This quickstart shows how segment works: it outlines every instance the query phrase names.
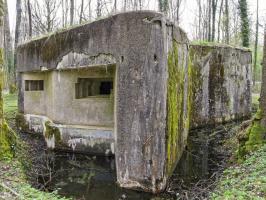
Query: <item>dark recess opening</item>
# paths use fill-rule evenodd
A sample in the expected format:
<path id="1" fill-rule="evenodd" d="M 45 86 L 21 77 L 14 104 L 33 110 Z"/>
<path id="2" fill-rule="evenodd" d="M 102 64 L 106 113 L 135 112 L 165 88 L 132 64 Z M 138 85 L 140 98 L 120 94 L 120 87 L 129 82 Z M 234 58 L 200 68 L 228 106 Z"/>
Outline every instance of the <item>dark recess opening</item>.
<path id="1" fill-rule="evenodd" d="M 112 93 L 113 87 L 113 82 L 112 78 L 78 78 L 78 80 L 76 84 L 75 85 L 76 90 L 75 88 L 76 97 L 77 99 L 90 97 L 93 96 L 104 96 L 109 95 Z"/>
<path id="2" fill-rule="evenodd" d="M 111 91 L 113 87 L 113 83 L 110 81 L 103 81 L 105 82 L 101 82 L 100 89 L 100 95 L 107 95 L 111 94 Z"/>
<path id="3" fill-rule="evenodd" d="M 43 91 L 44 89 L 44 81 L 42 80 L 25 80 L 25 91 Z"/>

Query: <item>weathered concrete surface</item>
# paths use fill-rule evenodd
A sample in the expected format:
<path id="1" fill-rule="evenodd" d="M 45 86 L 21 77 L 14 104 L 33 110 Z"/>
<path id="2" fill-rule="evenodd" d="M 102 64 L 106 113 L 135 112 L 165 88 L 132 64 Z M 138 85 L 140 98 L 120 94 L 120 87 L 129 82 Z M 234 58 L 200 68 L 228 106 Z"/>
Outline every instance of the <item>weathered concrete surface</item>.
<path id="1" fill-rule="evenodd" d="M 51 119 L 42 115 L 25 114 L 23 119 L 20 121 L 24 120 L 24 130 L 29 132 L 43 134 L 48 148 L 68 151 L 72 151 L 86 153 L 105 155 L 113 155 L 115 142 L 112 128 L 104 127 L 86 126 L 74 125 L 70 125 L 54 124 Z"/>
<path id="2" fill-rule="evenodd" d="M 162 14 L 148 11 L 139 11 L 120 14 L 85 25 L 53 34 L 40 39 L 31 41 L 19 47 L 18 58 L 19 109 L 22 114 L 41 115 L 50 119 L 34 127 L 46 127 L 42 130 L 47 140 L 48 146 L 62 148 L 79 150 L 83 149 L 93 152 L 112 153 L 114 149 L 116 159 L 117 181 L 120 186 L 133 189 L 139 189 L 155 193 L 164 190 L 167 182 L 178 162 L 186 145 L 188 132 L 191 125 L 191 115 L 194 127 L 215 122 L 220 122 L 247 115 L 250 111 L 250 91 L 249 87 L 251 52 L 230 48 L 192 46 L 189 53 L 189 42 L 185 33 L 167 20 Z M 77 78 L 95 76 L 101 76 L 114 77 L 114 92 L 108 99 L 75 99 L 74 92 Z M 45 83 L 44 91 L 24 91 L 24 80 L 43 79 Z M 21 119 L 23 126 L 32 123 Z M 108 71 L 108 66 L 114 66 L 115 71 Z"/>
<path id="3" fill-rule="evenodd" d="M 195 89 L 193 97 L 194 101 L 192 108 L 192 127 L 197 127 L 204 126 L 208 124 L 214 124 L 242 118 L 250 117 L 251 113 L 251 81 L 252 59 L 252 53 L 250 50 L 231 47 L 230 46 L 214 45 L 190 45 L 190 58 L 192 62 L 194 72 L 193 77 L 193 86 Z"/>
<path id="4" fill-rule="evenodd" d="M 48 84 L 45 90 L 49 90 L 53 87 L 63 87 L 75 80 L 58 70 L 88 68 L 111 64 L 115 64 L 116 68 L 114 99 L 114 121 L 113 128 L 114 132 L 117 179 L 120 186 L 130 188 L 140 189 L 156 193 L 163 190 L 166 186 L 166 182 L 181 155 L 186 142 L 187 130 L 182 127 L 183 122 L 188 118 L 188 111 L 186 102 L 188 86 L 187 79 L 188 41 L 185 33 L 166 20 L 162 14 L 153 12 L 145 11 L 141 12 L 132 12 L 120 14 L 85 25 L 53 34 L 43 38 L 29 42 L 19 47 L 18 52 L 18 80 L 20 84 L 19 97 L 19 108 L 21 112 L 33 114 L 34 109 L 30 108 L 30 104 L 34 105 L 32 98 L 23 89 L 24 76 L 28 76 L 35 72 L 46 71 L 51 74 L 47 80 Z M 82 121 L 82 125 L 87 124 L 95 118 L 76 117 L 72 112 L 67 113 L 73 105 L 74 100 L 68 101 L 63 93 L 72 92 L 73 86 L 69 85 L 68 89 L 60 90 L 53 90 L 53 98 L 44 100 L 45 96 L 37 93 L 38 99 L 37 103 L 43 101 L 42 107 L 46 103 L 53 106 L 44 108 L 35 108 L 37 113 L 50 117 L 53 123 L 67 125 L 72 121 L 74 125 Z M 167 120 L 171 107 L 167 105 L 168 76 L 172 73 L 168 71 L 168 55 L 172 54 L 174 48 L 179 58 L 173 62 L 172 68 L 178 68 L 184 72 L 184 81 L 178 89 L 178 93 L 173 93 L 174 111 L 170 116 L 175 116 L 176 111 L 180 117 L 175 123 L 174 117 L 168 124 Z M 84 102 L 82 109 L 88 109 L 93 102 Z M 171 133 L 168 137 L 167 128 L 171 128 Z M 111 125 L 106 120 L 104 124 Z M 60 81 L 57 81 L 60 73 Z M 63 131 L 59 133 L 69 134 Z M 173 47 L 174 42 L 177 46 Z"/>
<path id="5" fill-rule="evenodd" d="M 88 68 L 66 70 L 60 70 L 41 72 L 27 72 L 22 74 L 22 83 L 21 87 L 25 88 L 24 84 L 26 80 L 44 80 L 44 91 L 23 91 L 24 102 L 23 107 L 24 113 L 27 114 L 43 115 L 48 117 L 55 122 L 59 124 L 92 126 L 113 127 L 114 125 L 114 95 L 106 96 L 101 96 L 78 99 L 75 98 L 75 84 L 78 78 L 114 78 L 115 74 L 115 66 L 106 67 Z"/>

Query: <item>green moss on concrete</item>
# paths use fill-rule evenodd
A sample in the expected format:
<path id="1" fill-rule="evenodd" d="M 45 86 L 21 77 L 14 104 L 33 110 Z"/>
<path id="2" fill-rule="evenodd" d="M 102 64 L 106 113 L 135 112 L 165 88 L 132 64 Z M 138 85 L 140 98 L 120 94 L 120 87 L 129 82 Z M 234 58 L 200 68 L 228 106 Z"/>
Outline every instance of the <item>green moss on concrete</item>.
<path id="1" fill-rule="evenodd" d="M 17 113 L 16 118 L 16 125 L 19 130 L 26 131 L 26 132 L 29 131 L 29 125 L 26 120 L 23 114 L 21 113 Z"/>
<path id="2" fill-rule="evenodd" d="M 242 160 L 246 154 L 251 152 L 257 149 L 263 145 L 264 144 L 266 144 L 266 127 L 261 124 L 262 114 L 261 108 L 260 110 L 259 108 L 253 120 L 251 125 L 242 133 L 239 134 L 238 138 L 239 142 L 238 155 L 239 159 Z"/>
<path id="3" fill-rule="evenodd" d="M 48 122 L 45 122 L 45 138 L 50 139 L 53 137 L 55 138 L 55 142 L 58 143 L 62 142 L 61 141 L 61 136 L 60 131 L 57 127 L 53 126 L 51 122 L 50 121 L 46 121 Z"/>
<path id="4" fill-rule="evenodd" d="M 31 41 L 20 46 L 21 51 L 22 50 L 26 48 L 28 51 L 29 55 L 34 55 L 38 54 L 40 55 L 42 60 L 48 63 L 56 61 L 56 60 L 61 57 L 59 56 L 66 53 L 65 51 L 68 47 L 73 45 L 74 37 L 73 33 L 69 30 L 61 33 L 55 33 L 36 40 Z M 36 48 L 37 45 L 40 48 Z"/>
<path id="5" fill-rule="evenodd" d="M 194 117 L 199 115 L 196 114 L 198 106 L 194 100 L 197 98 L 198 93 L 201 93 L 203 80 L 201 72 L 202 67 L 198 64 L 198 60 L 201 59 L 202 55 L 202 53 L 205 57 L 210 51 L 210 49 L 208 48 L 203 48 L 203 49 L 199 47 L 201 49 L 190 48 L 189 51 L 189 64 L 188 69 L 189 77 L 189 94 L 190 96 L 189 101 L 190 99 L 189 108 L 190 116 L 195 116 L 190 118 L 190 123 L 193 124 L 195 120 L 198 121 L 196 120 L 201 121 L 197 119 Z"/>
<path id="6" fill-rule="evenodd" d="M 190 123 L 190 119 L 189 115 L 191 110 L 191 102 L 190 97 L 192 97 L 191 85 L 188 85 L 188 91 L 185 90 L 186 84 L 185 85 L 186 76 L 190 76 L 191 69 L 187 69 L 186 68 L 186 57 L 183 52 L 179 54 L 179 44 L 173 41 L 173 50 L 169 53 L 168 58 L 168 75 L 167 98 L 167 153 L 167 173 L 171 174 L 180 158 L 183 151 L 184 145 L 182 140 L 186 140 L 185 135 L 189 128 Z M 183 102 L 186 98 L 187 102 Z M 190 63 L 188 67 L 191 67 Z M 184 96 L 187 95 L 187 98 Z M 186 105 L 186 108 L 183 107 Z M 187 73 L 186 69 L 189 73 Z"/>

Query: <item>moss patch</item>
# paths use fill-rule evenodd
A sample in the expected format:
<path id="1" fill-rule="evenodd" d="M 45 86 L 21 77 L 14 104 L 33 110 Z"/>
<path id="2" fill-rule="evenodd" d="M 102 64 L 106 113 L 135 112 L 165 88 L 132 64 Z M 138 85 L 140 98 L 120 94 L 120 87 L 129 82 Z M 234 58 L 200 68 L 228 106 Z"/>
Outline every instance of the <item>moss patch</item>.
<path id="1" fill-rule="evenodd" d="M 21 113 L 17 113 L 16 118 L 16 125 L 18 129 L 26 132 L 29 131 L 29 126 L 26 120 L 25 119 L 24 115 Z"/>
<path id="2" fill-rule="evenodd" d="M 264 144 L 266 144 L 266 127 L 265 127 L 262 125 L 261 124 L 262 113 L 260 109 L 259 108 L 253 120 L 251 125 L 244 131 L 240 133 L 238 137 L 239 143 L 238 156 L 240 160 L 243 159 L 246 154 L 251 152 L 257 149 L 263 145 Z"/>
<path id="3" fill-rule="evenodd" d="M 16 135 L 9 127 L 4 118 L 4 113 L 3 98 L 2 93 L 3 77 L 3 73 L 1 69 L 3 69 L 4 60 L 3 59 L 3 49 L 0 49 L 0 159 L 12 157 L 12 156 L 14 152 L 14 148 L 16 144 L 17 139 Z"/>
<path id="4" fill-rule="evenodd" d="M 191 102 L 190 97 L 192 97 L 191 89 L 191 85 L 189 85 L 188 77 L 191 71 L 187 69 L 187 65 L 185 53 L 182 48 L 179 48 L 179 44 L 177 42 L 173 42 L 173 50 L 169 53 L 168 58 L 168 72 L 167 101 L 167 158 L 167 173 L 171 174 L 175 167 L 182 154 L 184 146 L 186 142 L 186 138 L 190 123 L 190 118 Z"/>
<path id="5" fill-rule="evenodd" d="M 53 126 L 51 122 L 50 121 L 46 121 L 48 122 L 45 122 L 45 129 L 46 127 L 45 134 L 45 138 L 51 139 L 53 137 L 55 138 L 55 142 L 58 143 L 61 141 L 61 136 L 60 131 L 57 127 Z"/>

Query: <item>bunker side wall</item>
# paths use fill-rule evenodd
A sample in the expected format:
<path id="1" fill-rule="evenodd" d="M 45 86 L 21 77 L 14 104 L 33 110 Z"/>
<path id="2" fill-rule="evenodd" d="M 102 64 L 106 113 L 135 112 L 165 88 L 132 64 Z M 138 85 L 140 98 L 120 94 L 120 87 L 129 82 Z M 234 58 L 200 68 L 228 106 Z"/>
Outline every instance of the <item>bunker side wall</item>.
<path id="1" fill-rule="evenodd" d="M 173 26 L 167 28 L 167 64 L 168 68 L 167 81 L 167 113 L 166 152 L 167 164 L 166 162 L 165 172 L 167 176 L 171 176 L 177 164 L 181 157 L 187 143 L 188 131 L 189 131 L 190 123 L 191 93 L 192 95 L 191 82 L 191 72 L 189 58 L 189 48 L 188 46 L 189 42 L 187 37 L 185 33 L 179 29 Z"/>
<path id="2" fill-rule="evenodd" d="M 192 128 L 194 128 L 228 121 L 248 117 L 251 115 L 251 79 L 252 57 L 251 51 L 230 47 L 195 45 L 190 45 L 190 58 L 192 62 L 194 72 L 193 81 L 194 92 L 193 97 L 194 101 L 192 111 Z"/>

